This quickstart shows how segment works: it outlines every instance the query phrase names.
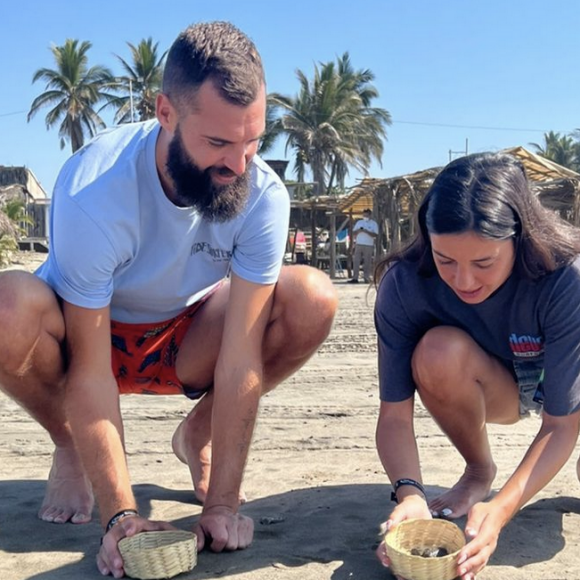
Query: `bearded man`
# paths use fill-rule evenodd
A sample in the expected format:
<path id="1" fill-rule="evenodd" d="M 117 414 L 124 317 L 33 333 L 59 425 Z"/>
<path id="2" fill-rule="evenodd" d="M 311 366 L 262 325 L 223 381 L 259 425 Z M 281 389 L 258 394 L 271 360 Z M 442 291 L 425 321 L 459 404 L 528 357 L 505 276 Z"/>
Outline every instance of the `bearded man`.
<path id="1" fill-rule="evenodd" d="M 104 533 L 96 564 L 103 575 L 123 576 L 123 563 L 117 545 L 123 537 L 143 531 L 166 529 L 171 525 L 141 517 L 131 488 L 125 453 L 119 395 L 125 393 L 180 394 L 198 402 L 176 430 L 172 442 L 174 452 L 190 469 L 195 496 L 205 505 L 195 528 L 199 549 L 230 550 L 247 547 L 253 539 L 253 520 L 239 513 L 242 478 L 261 396 L 300 368 L 328 336 L 338 301 L 328 278 L 309 266 L 282 268 L 289 214 L 289 195 L 276 174 L 255 155 L 265 128 L 266 88 L 260 56 L 249 38 L 229 23 L 217 22 L 193 25 L 180 34 L 168 53 L 161 93 L 156 102 L 156 120 L 121 126 L 100 134 L 66 161 L 55 186 L 51 211 L 50 254 L 35 275 L 13 271 L 0 274 L 0 321 L 13 332 L 2 334 L 0 352 L 0 383 L 2 390 L 21 404 L 49 433 L 56 446 L 40 518 L 46 521 L 77 524 L 89 521 L 96 498 Z"/>

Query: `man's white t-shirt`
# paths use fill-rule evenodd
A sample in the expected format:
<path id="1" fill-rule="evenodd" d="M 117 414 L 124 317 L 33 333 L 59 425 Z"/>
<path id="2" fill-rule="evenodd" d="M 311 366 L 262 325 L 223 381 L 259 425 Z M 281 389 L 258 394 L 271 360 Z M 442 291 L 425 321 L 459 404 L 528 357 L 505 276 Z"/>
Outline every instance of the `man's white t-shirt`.
<path id="1" fill-rule="evenodd" d="M 364 218 L 357 221 L 353 229 L 353 233 L 356 234 L 356 244 L 363 246 L 374 246 L 374 238 L 370 235 L 364 231 L 361 231 L 361 227 L 368 231 L 372 231 L 373 233 L 378 234 L 378 224 L 373 220 L 369 218 Z"/>
<path id="2" fill-rule="evenodd" d="M 193 209 L 176 207 L 165 195 L 156 170 L 155 147 L 160 127 L 156 121 L 126 125 L 103 132 L 73 155 L 63 166 L 56 183 L 52 201 L 50 231 L 50 251 L 47 261 L 35 272 L 66 301 L 84 308 L 101 308 L 111 304 L 111 319 L 130 323 L 157 322 L 170 319 L 201 298 L 231 271 L 243 279 L 260 284 L 276 283 L 280 271 L 286 244 L 289 216 L 289 198 L 286 188 L 272 169 L 256 156 L 251 167 L 251 191 L 246 205 L 239 215 L 227 222 L 208 222 Z"/>

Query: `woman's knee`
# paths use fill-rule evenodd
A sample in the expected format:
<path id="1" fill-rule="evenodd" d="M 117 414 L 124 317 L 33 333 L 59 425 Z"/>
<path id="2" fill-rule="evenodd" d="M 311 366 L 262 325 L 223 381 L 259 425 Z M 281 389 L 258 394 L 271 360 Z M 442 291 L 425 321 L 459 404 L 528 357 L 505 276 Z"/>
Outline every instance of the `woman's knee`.
<path id="1" fill-rule="evenodd" d="M 458 378 L 465 369 L 465 364 L 468 359 L 471 350 L 475 344 L 472 338 L 466 333 L 458 328 L 446 326 L 440 326 L 429 330 L 418 343 L 412 358 L 412 371 L 414 380 L 418 388 L 434 392 L 443 396 L 445 388 Z"/>

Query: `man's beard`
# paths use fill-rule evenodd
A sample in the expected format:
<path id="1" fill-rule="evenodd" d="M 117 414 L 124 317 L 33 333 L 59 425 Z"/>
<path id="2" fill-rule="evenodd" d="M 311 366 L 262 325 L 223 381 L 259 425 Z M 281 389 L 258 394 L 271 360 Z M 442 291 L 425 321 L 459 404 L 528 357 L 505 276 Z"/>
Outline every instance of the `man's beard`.
<path id="1" fill-rule="evenodd" d="M 179 125 L 169 145 L 166 166 L 169 175 L 173 182 L 176 203 L 186 207 L 191 207 L 198 211 L 204 219 L 211 221 L 224 222 L 236 217 L 244 207 L 249 196 L 250 188 L 249 170 L 251 163 L 247 167 L 245 172 L 229 185 L 216 185 L 213 181 L 211 175 L 212 170 L 219 172 L 218 168 L 210 167 L 205 170 L 201 170 L 187 152 L 184 147 Z M 229 171 L 225 167 L 223 171 Z"/>

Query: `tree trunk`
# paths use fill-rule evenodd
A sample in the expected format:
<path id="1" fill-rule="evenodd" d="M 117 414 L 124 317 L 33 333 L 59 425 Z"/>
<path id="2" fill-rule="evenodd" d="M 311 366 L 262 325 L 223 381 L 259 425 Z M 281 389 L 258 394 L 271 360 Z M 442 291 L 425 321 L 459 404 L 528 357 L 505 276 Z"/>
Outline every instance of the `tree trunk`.
<path id="1" fill-rule="evenodd" d="M 74 153 L 83 146 L 84 142 L 84 138 L 81 124 L 80 119 L 74 119 L 71 124 L 71 136 L 70 134 L 72 152 Z"/>

